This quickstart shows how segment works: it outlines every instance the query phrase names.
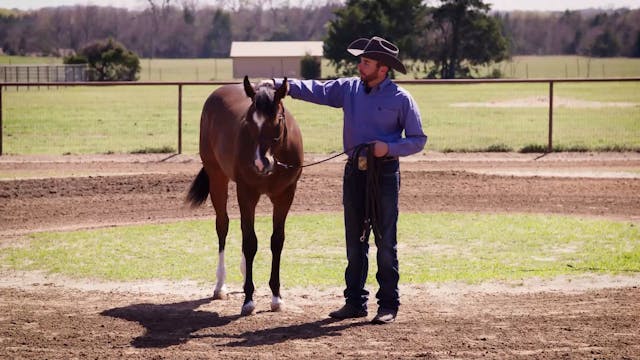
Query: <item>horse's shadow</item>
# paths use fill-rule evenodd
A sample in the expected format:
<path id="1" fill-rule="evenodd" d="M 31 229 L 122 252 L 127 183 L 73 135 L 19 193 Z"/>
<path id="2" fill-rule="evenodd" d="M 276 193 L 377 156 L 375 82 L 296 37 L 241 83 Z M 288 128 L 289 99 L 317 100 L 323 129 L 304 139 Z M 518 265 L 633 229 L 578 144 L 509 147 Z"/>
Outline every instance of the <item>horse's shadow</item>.
<path id="1" fill-rule="evenodd" d="M 191 334 L 201 329 L 226 325 L 240 316 L 220 316 L 214 312 L 195 310 L 200 306 L 211 302 L 213 298 L 209 297 L 197 300 L 165 304 L 155 304 L 149 303 L 135 304 L 103 311 L 100 315 L 136 322 L 145 327 L 145 333 L 131 341 L 131 345 L 138 348 L 166 347 L 183 343 L 191 339 Z"/>
<path id="2" fill-rule="evenodd" d="M 246 346 L 269 345 L 296 339 L 308 339 L 326 336 L 338 336 L 342 330 L 349 328 L 366 324 L 365 322 L 355 323 L 350 322 L 337 325 L 331 325 L 338 320 L 332 319 L 322 319 L 314 322 L 249 331 L 239 334 L 222 333 L 206 334 L 194 334 L 200 330 L 224 326 L 240 318 L 240 315 L 228 316 L 220 316 L 215 312 L 196 310 L 200 306 L 211 302 L 213 298 L 209 297 L 204 299 L 165 304 L 156 304 L 148 303 L 136 304 L 102 311 L 101 315 L 139 323 L 145 328 L 145 333 L 133 339 L 131 345 L 137 348 L 162 348 L 185 343 L 191 339 L 204 338 L 226 338 L 237 339 L 224 345 L 228 346 Z"/>

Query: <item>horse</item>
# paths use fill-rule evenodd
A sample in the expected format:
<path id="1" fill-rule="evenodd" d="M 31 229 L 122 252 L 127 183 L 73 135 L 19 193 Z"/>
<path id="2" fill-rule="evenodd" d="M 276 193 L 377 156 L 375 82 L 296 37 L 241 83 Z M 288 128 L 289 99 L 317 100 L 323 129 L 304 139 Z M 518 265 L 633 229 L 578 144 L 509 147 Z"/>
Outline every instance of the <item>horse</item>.
<path id="1" fill-rule="evenodd" d="M 294 117 L 284 106 L 282 100 L 288 93 L 287 78 L 277 90 L 272 81 L 263 81 L 254 87 L 246 75 L 242 84 L 224 85 L 212 92 L 205 102 L 201 113 L 199 150 L 203 166 L 191 185 L 185 200 L 193 207 L 202 206 L 209 194 L 215 211 L 215 223 L 219 246 L 214 299 L 227 299 L 225 281 L 226 276 L 224 253 L 229 221 L 227 210 L 228 184 L 230 180 L 236 183 L 242 235 L 242 262 L 241 267 L 244 278 L 243 288 L 245 297 L 241 310 L 242 317 L 255 311 L 253 275 L 253 263 L 257 250 L 257 239 L 254 228 L 255 208 L 262 194 L 268 196 L 273 205 L 271 242 L 272 262 L 269 284 L 272 294 L 271 311 L 282 310 L 283 303 L 280 293 L 280 260 L 285 238 L 285 222 L 294 198 L 297 182 L 301 175 L 303 160 L 303 148 L 301 131 Z"/>

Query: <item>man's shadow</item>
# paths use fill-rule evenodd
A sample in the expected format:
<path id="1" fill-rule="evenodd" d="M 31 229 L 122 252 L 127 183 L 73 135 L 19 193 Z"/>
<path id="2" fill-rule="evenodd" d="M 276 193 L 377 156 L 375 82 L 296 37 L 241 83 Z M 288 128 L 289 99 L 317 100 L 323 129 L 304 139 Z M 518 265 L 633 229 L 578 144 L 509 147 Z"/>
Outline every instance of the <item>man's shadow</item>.
<path id="1" fill-rule="evenodd" d="M 261 345 L 272 345 L 292 340 L 301 340 L 310 339 L 328 336 L 340 336 L 342 331 L 347 329 L 370 324 L 368 321 L 355 322 L 345 322 L 338 324 L 334 324 L 342 320 L 328 318 L 308 323 L 262 329 L 254 331 L 248 331 L 240 334 L 234 335 L 227 334 L 223 335 L 211 335 L 193 336 L 200 338 L 210 337 L 215 338 L 234 338 L 238 340 L 228 342 L 225 346 L 238 347 L 249 347 Z"/>
<path id="2" fill-rule="evenodd" d="M 338 320 L 332 319 L 324 319 L 308 323 L 249 331 L 237 335 L 225 334 L 193 334 L 200 330 L 224 326 L 240 318 L 240 315 L 228 316 L 220 316 L 215 312 L 196 310 L 200 306 L 211 302 L 213 298 L 209 297 L 204 299 L 165 304 L 156 304 L 148 303 L 136 304 L 102 311 L 101 315 L 139 323 L 145 328 L 145 333 L 133 339 L 130 344 L 137 348 L 162 348 L 184 343 L 193 338 L 233 338 L 238 340 L 229 342 L 225 346 L 245 346 L 270 345 L 296 339 L 307 339 L 325 336 L 338 336 L 342 330 L 366 324 L 366 322 L 356 323 L 343 323 L 339 325 L 331 325 Z"/>

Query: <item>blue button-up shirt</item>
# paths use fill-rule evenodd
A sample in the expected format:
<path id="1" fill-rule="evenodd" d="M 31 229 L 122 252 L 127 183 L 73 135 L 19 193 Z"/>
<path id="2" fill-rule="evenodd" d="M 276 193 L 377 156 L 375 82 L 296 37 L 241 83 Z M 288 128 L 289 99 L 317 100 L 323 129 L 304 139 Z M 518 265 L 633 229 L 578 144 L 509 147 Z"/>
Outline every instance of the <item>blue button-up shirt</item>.
<path id="1" fill-rule="evenodd" d="M 343 109 L 344 116 L 343 127 L 343 142 L 344 150 L 349 152 L 350 157 L 356 146 L 378 140 L 387 143 L 389 148 L 388 156 L 407 156 L 421 151 L 425 146 L 427 138 L 422 129 L 420 113 L 416 103 L 408 92 L 387 78 L 369 92 L 365 92 L 364 84 L 360 79 L 354 77 L 326 81 L 289 79 L 289 95 L 293 98 Z M 274 79 L 276 86 L 280 86 L 284 79 Z"/>

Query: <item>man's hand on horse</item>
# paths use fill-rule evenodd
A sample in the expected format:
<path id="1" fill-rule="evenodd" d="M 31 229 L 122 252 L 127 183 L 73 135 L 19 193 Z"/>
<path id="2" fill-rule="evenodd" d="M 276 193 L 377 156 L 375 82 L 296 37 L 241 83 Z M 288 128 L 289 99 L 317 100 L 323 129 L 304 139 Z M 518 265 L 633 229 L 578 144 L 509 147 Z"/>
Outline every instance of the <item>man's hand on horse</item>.
<path id="1" fill-rule="evenodd" d="M 389 150 L 387 143 L 380 141 L 375 140 L 371 143 L 374 144 L 373 150 L 375 158 L 376 157 L 383 157 L 387 155 Z"/>

